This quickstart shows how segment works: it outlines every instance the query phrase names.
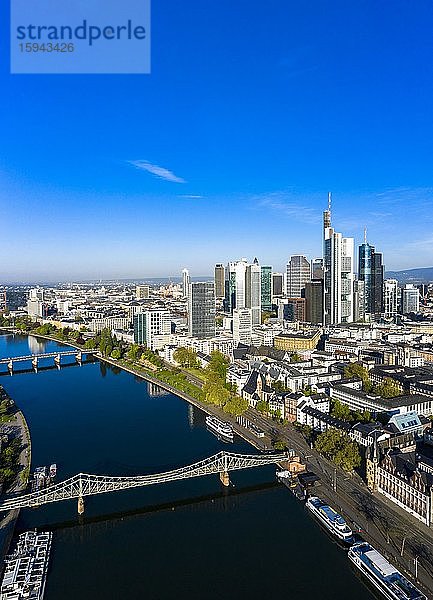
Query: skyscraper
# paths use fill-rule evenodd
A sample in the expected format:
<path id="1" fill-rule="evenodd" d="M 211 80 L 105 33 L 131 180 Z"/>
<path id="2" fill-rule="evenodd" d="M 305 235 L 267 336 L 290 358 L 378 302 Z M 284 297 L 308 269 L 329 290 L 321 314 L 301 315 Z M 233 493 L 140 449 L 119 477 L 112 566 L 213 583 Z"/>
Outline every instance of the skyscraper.
<path id="1" fill-rule="evenodd" d="M 182 293 L 184 298 L 187 298 L 188 294 L 190 279 L 190 277 L 188 269 L 184 268 L 182 271 Z"/>
<path id="2" fill-rule="evenodd" d="M 323 266 L 323 258 L 315 258 L 311 260 L 311 279 L 314 280 L 323 280 L 324 275 Z"/>
<path id="3" fill-rule="evenodd" d="M 261 311 L 272 311 L 272 267 L 268 266 L 261 266 Z"/>
<path id="4" fill-rule="evenodd" d="M 256 258 L 251 265 L 245 258 L 238 261 L 228 263 L 225 274 L 225 310 L 233 313 L 234 308 L 251 308 L 253 325 L 260 324 L 261 318 L 261 268 Z"/>
<path id="5" fill-rule="evenodd" d="M 354 261 L 354 238 L 347 238 L 336 232 L 331 226 L 331 193 L 328 198 L 328 209 L 323 213 L 324 255 L 324 325 L 352 322 L 354 317 L 353 303 Z"/>
<path id="6" fill-rule="evenodd" d="M 383 279 L 384 269 L 382 263 L 382 254 L 375 251 L 375 247 L 368 243 L 365 232 L 364 243 L 359 246 L 358 271 L 358 276 L 359 280 L 364 282 L 364 311 L 367 319 L 378 318 L 383 312 Z"/>
<path id="7" fill-rule="evenodd" d="M 273 273 L 272 276 L 272 297 L 281 296 L 283 295 L 284 285 L 284 277 L 282 273 Z"/>
<path id="8" fill-rule="evenodd" d="M 216 264 L 214 273 L 215 283 L 215 293 L 216 299 L 223 299 L 225 296 L 225 269 L 223 264 Z"/>
<path id="9" fill-rule="evenodd" d="M 304 292 L 306 304 L 305 309 L 305 321 L 315 324 L 323 323 L 323 279 L 313 279 L 305 285 L 305 292 Z"/>
<path id="10" fill-rule="evenodd" d="M 251 265 L 247 265 L 246 269 L 245 292 L 245 307 L 251 309 L 252 326 L 259 325 L 261 322 L 261 268 L 256 257 Z"/>
<path id="11" fill-rule="evenodd" d="M 144 312 L 135 314 L 133 318 L 134 336 L 134 343 L 145 345 L 152 350 L 158 347 L 158 336 L 169 336 L 171 332 L 171 321 L 170 312 L 166 310 L 156 310 L 148 310 Z M 163 342 L 167 343 L 167 338 Z"/>
<path id="12" fill-rule="evenodd" d="M 300 298 L 306 283 L 308 283 L 311 279 L 311 265 L 307 258 L 303 255 L 295 255 L 291 256 L 287 265 L 287 283 L 286 296 L 294 298 Z"/>
<path id="13" fill-rule="evenodd" d="M 201 338 L 215 337 L 215 288 L 213 282 L 194 282 L 189 284 L 188 297 L 188 330 L 190 336 Z"/>
<path id="14" fill-rule="evenodd" d="M 389 319 L 393 318 L 397 315 L 398 309 L 398 281 L 394 279 L 386 279 L 383 286 L 384 292 L 384 312 L 385 318 Z"/>
<path id="15" fill-rule="evenodd" d="M 247 308 L 241 309 L 233 309 L 233 342 L 238 343 L 249 345 L 251 344 L 252 328 L 252 318 L 251 309 Z"/>
<path id="16" fill-rule="evenodd" d="M 412 284 L 406 284 L 402 291 L 402 313 L 405 314 L 412 312 L 416 313 L 419 312 L 419 289 Z"/>

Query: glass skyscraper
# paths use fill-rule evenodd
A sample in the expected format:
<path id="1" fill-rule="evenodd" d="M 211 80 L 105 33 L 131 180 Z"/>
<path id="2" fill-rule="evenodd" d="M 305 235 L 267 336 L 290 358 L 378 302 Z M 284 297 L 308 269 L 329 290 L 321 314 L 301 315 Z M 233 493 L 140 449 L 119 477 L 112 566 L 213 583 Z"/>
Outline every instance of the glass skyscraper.
<path id="1" fill-rule="evenodd" d="M 375 247 L 366 241 L 359 246 L 358 271 L 358 276 L 359 280 L 364 282 L 364 296 L 365 314 L 371 317 L 378 317 L 383 311 L 383 292 L 384 268 L 382 262 L 382 254 L 375 251 Z"/>

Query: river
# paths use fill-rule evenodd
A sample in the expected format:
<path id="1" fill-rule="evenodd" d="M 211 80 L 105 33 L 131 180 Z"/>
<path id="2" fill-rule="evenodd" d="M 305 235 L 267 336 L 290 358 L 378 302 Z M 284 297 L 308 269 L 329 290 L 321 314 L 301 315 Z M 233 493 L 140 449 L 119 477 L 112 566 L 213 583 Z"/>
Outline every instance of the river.
<path id="1" fill-rule="evenodd" d="M 274 484 L 275 470 L 272 466 L 232 473 L 233 488 L 223 491 L 217 475 L 98 496 L 86 499 L 84 519 L 77 516 L 76 499 L 21 512 L 16 530 L 47 527 L 54 530 L 52 557 L 45 600 L 128 600 L 261 599 L 271 596 L 291 599 L 362 600 L 373 597 L 353 571 L 343 550 L 328 537 L 286 488 Z M 81 366 L 0 377 L 0 382 L 26 415 L 32 438 L 32 467 L 57 462 L 59 481 L 79 472 L 118 475 L 131 475 L 163 471 L 200 460 L 223 449 L 248 453 L 257 452 L 238 437 L 232 446 L 221 443 L 205 429 L 204 414 L 173 395 L 164 393 L 130 374 L 95 361 Z M 3 334 L 0 338 L 0 357 L 24 355 L 62 349 L 56 342 Z"/>

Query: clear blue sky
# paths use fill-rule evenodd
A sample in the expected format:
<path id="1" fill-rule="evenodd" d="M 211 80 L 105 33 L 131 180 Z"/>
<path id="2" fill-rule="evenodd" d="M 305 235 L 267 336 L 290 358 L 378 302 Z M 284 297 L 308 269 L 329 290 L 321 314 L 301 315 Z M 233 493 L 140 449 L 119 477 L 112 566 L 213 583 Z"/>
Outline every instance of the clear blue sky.
<path id="1" fill-rule="evenodd" d="M 333 225 L 361 243 L 365 224 L 370 242 L 383 251 L 387 269 L 433 266 L 433 2 L 429 0 L 358 0 L 272 0 L 258 2 L 254 0 L 152 0 L 152 75 L 10 75 L 6 2 L 1 2 L 0 107 L 0 168 L 1 254 L 0 280 L 72 279 L 177 275 L 186 265 L 194 276 L 210 274 L 214 264 L 245 256 L 282 269 L 290 254 L 304 253 L 312 257 L 321 254 L 321 212 L 326 206 L 328 189 L 333 192 Z"/>

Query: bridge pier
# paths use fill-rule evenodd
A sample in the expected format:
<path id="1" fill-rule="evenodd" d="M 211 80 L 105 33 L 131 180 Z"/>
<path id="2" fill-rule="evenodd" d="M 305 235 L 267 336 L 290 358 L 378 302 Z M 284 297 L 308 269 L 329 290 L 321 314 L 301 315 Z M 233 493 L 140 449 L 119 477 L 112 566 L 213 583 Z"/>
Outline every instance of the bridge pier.
<path id="1" fill-rule="evenodd" d="M 84 504 L 84 498 L 81 496 L 79 496 L 78 499 L 78 514 L 81 515 L 83 514 L 85 509 Z"/>
<path id="2" fill-rule="evenodd" d="M 226 487 L 227 487 L 230 485 L 230 481 L 229 474 L 227 471 L 224 471 L 220 473 L 220 480 L 222 484 Z"/>
<path id="3" fill-rule="evenodd" d="M 80 350 L 76 355 L 76 360 L 80 367 L 81 365 L 82 367 L 82 353 Z"/>
<path id="4" fill-rule="evenodd" d="M 61 356 L 62 355 L 58 354 L 54 357 L 54 361 L 58 369 L 60 370 L 61 366 Z"/>
<path id="5" fill-rule="evenodd" d="M 10 373 L 10 375 L 13 375 L 13 360 L 10 360 L 8 363 L 8 369 Z"/>
<path id="6" fill-rule="evenodd" d="M 36 373 L 37 373 L 38 367 L 38 358 L 35 356 L 32 360 L 32 365 Z"/>

